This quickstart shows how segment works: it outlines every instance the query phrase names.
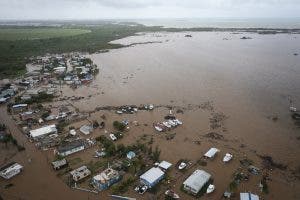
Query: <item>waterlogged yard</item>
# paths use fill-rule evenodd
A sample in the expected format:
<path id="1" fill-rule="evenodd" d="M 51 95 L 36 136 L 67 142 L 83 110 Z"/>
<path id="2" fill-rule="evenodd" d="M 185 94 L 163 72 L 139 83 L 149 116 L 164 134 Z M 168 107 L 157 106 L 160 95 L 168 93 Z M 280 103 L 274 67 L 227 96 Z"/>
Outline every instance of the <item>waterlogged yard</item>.
<path id="1" fill-rule="evenodd" d="M 0 31 L 0 40 L 6 40 L 10 41 L 21 40 L 27 40 L 46 39 L 53 38 L 66 37 L 84 34 L 92 32 L 91 31 L 91 30 L 75 28 L 1 28 Z"/>

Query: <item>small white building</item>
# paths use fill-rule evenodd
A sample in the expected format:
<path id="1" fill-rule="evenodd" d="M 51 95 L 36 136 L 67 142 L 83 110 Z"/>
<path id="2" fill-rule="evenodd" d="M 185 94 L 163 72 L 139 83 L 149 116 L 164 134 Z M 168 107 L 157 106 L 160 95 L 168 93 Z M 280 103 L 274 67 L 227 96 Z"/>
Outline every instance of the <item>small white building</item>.
<path id="1" fill-rule="evenodd" d="M 51 125 L 40 128 L 33 130 L 30 131 L 30 136 L 31 138 L 36 139 L 52 134 L 56 134 L 57 133 L 57 129 L 55 124 L 54 124 L 52 125 Z"/>
<path id="2" fill-rule="evenodd" d="M 249 192 L 247 193 L 240 193 L 240 200 L 259 200 L 259 196 L 251 193 Z"/>
<path id="3" fill-rule="evenodd" d="M 23 168 L 23 166 L 15 162 L 11 163 L 2 167 L 1 169 L 0 167 L 0 176 L 4 178 L 5 179 L 9 179 L 15 176 L 21 172 Z"/>
<path id="4" fill-rule="evenodd" d="M 188 177 L 184 182 L 183 184 L 184 188 L 184 190 L 191 193 L 195 195 L 197 195 L 204 185 L 210 180 L 211 176 L 211 175 L 203 170 L 201 170 L 197 169 L 197 170 L 193 172 L 193 174 Z"/>
<path id="5" fill-rule="evenodd" d="M 140 176 L 140 182 L 148 186 L 148 188 L 152 188 L 153 187 L 163 179 L 165 175 L 165 171 L 164 173 L 160 168 L 153 167 Z"/>
<path id="6" fill-rule="evenodd" d="M 93 132 L 93 128 L 92 125 L 84 125 L 80 127 L 80 133 L 81 131 L 84 135 L 88 135 L 92 133 Z"/>
<path id="7" fill-rule="evenodd" d="M 90 174 L 91 176 L 91 171 L 86 167 L 88 166 L 82 166 L 78 168 L 70 172 L 70 173 L 72 177 L 75 182 L 79 181 L 89 176 Z"/>
<path id="8" fill-rule="evenodd" d="M 159 167 L 164 170 L 168 170 L 172 165 L 172 164 L 166 161 L 161 161 L 158 166 Z"/>
<path id="9" fill-rule="evenodd" d="M 210 148 L 204 155 L 205 157 L 210 158 L 214 158 L 214 157 L 220 150 L 216 148 Z"/>

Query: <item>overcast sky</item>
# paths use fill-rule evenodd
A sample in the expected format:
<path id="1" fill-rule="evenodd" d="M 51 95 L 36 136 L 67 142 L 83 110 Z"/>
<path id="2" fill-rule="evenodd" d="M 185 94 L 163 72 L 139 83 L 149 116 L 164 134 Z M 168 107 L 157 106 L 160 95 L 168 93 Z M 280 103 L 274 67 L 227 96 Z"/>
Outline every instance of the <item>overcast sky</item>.
<path id="1" fill-rule="evenodd" d="M 0 0 L 0 19 L 4 20 L 9 19 L 20 19 L 24 20 L 29 19 L 106 19 L 123 18 L 127 19 L 134 18 L 194 18 L 203 17 L 207 18 L 212 17 L 263 17 L 281 18 L 300 17 L 300 0 Z"/>

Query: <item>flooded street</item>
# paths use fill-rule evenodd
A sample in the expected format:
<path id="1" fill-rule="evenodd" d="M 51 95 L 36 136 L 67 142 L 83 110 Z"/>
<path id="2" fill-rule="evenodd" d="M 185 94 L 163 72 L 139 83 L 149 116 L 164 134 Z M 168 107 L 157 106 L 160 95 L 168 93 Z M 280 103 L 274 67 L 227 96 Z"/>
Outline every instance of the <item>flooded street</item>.
<path id="1" fill-rule="evenodd" d="M 300 56 L 293 55 L 300 52 L 300 35 L 286 34 L 267 35 L 251 34 L 234 34 L 227 32 L 193 32 L 191 38 L 184 36 L 188 33 L 153 33 L 129 37 L 113 42 L 129 45 L 135 43 L 154 42 L 150 44 L 139 44 L 124 48 L 112 50 L 108 53 L 92 54 L 91 58 L 101 71 L 90 85 L 84 85 L 74 90 L 65 84 L 61 90 L 64 97 L 85 96 L 82 100 L 72 102 L 81 111 L 93 111 L 100 106 L 110 106 L 151 104 L 163 106 L 152 112 L 140 111 L 136 114 L 119 116 L 107 111 L 100 111 L 92 114 L 89 119 L 99 119 L 104 112 L 109 121 L 120 120 L 126 118 L 130 121 L 138 120 L 142 125 L 134 128 L 126 135 L 121 143 L 130 144 L 144 134 L 148 134 L 154 137 L 154 146 L 158 146 L 161 150 L 161 158 L 171 162 L 175 164 L 181 158 L 197 161 L 210 147 L 215 146 L 221 150 L 220 155 L 203 168 L 213 175 L 217 191 L 211 196 L 205 196 L 201 199 L 219 199 L 228 185 L 234 171 L 239 165 L 239 160 L 247 156 L 257 163 L 262 163 L 257 155 L 270 155 L 277 163 L 283 163 L 289 167 L 286 171 L 274 170 L 273 179 L 269 184 L 270 195 L 265 199 L 300 199 L 300 181 L 290 177 L 292 172 L 299 170 L 300 156 L 300 129 L 295 126 L 289 112 L 290 102 L 294 106 L 300 108 Z M 72 190 L 56 176 L 51 167 L 46 153 L 37 150 L 16 127 L 13 120 L 7 115 L 5 106 L 1 106 L 0 119 L 3 123 L 7 124 L 19 143 L 24 144 L 26 150 L 17 154 L 14 159 L 25 166 L 24 173 L 11 181 L 16 185 L 4 191 L 1 186 L 0 192 L 4 199 L 38 199 L 42 200 L 55 199 L 99 199 L 99 196 Z M 186 108 L 183 113 L 176 116 L 185 123 L 173 131 L 177 134 L 173 141 L 167 141 L 164 136 L 155 133 L 151 124 L 160 121 L 169 113 L 167 106 L 182 107 Z M 213 113 L 223 113 L 226 117 L 223 127 L 219 131 L 224 136 L 224 140 L 214 140 L 203 137 L 210 132 L 209 119 Z M 259 179 L 255 178 L 240 187 L 241 191 L 258 191 Z M 235 156 L 234 160 L 226 166 L 220 160 L 226 152 L 233 152 Z M 173 184 L 178 192 L 189 172 L 181 177 Z M 199 105 L 205 102 L 211 102 L 214 110 L 199 109 Z M 137 194 L 130 190 L 129 195 L 141 198 Z M 193 199 L 189 196 L 182 193 L 182 199 Z M 106 199 L 108 195 L 100 194 L 100 199 Z M 251 37 L 252 39 L 239 39 L 244 36 Z M 142 199 L 151 199 L 147 195 Z M 107 129 L 114 129 L 109 124 Z M 99 131 L 97 135 L 104 134 Z M 1 179 L 0 184 L 5 184 Z M 271 119 L 277 116 L 277 120 Z"/>

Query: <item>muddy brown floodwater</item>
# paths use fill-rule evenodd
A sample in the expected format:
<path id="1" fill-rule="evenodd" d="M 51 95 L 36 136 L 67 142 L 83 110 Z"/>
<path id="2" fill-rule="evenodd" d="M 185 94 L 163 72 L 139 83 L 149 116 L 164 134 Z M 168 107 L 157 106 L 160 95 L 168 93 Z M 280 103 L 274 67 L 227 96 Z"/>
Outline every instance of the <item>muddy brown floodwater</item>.
<path id="1" fill-rule="evenodd" d="M 92 111 L 98 106 L 110 105 L 114 106 L 123 105 L 152 103 L 156 105 L 168 105 L 188 107 L 189 104 L 198 105 L 207 101 L 212 101 L 215 112 L 222 112 L 228 117 L 223 128 L 216 130 L 224 136 L 226 140 L 216 140 L 205 138 L 204 135 L 211 131 L 209 125 L 209 118 L 212 111 L 200 109 L 188 110 L 177 116 L 184 122 L 183 126 L 175 130 L 176 134 L 175 139 L 168 141 L 162 136 L 157 135 L 151 126 L 133 128 L 121 143 L 129 144 L 133 142 L 141 135 L 147 133 L 154 137 L 154 144 L 159 146 L 162 152 L 160 157 L 175 164 L 179 159 L 186 158 L 196 162 L 208 148 L 215 146 L 221 150 L 220 154 L 214 161 L 209 161 L 207 166 L 201 167 L 212 174 L 217 190 L 210 196 L 204 196 L 203 199 L 219 199 L 231 180 L 232 174 L 239 166 L 239 160 L 246 155 L 254 161 L 259 166 L 261 162 L 257 155 L 270 155 L 277 162 L 288 165 L 288 171 L 274 170 L 269 185 L 270 194 L 265 196 L 259 193 L 258 187 L 259 179 L 253 178 L 246 184 L 241 184 L 239 191 L 252 191 L 261 195 L 266 199 L 300 199 L 300 190 L 299 179 L 293 179 L 290 172 L 300 168 L 300 142 L 298 138 L 300 130 L 294 125 L 289 113 L 290 99 L 295 107 L 300 107 L 300 56 L 293 55 L 300 52 L 300 36 L 291 34 L 263 35 L 245 33 L 239 34 L 212 32 L 203 32 L 199 33 L 190 33 L 192 38 L 183 37 L 187 33 L 154 33 L 126 38 L 113 42 L 125 44 L 148 42 L 163 42 L 137 45 L 90 56 L 100 69 L 99 76 L 88 86 L 83 86 L 75 90 L 70 89 L 67 85 L 63 87 L 63 95 L 68 97 L 75 96 L 86 96 L 83 100 L 75 101 L 74 105 L 82 111 Z M 98 199 L 93 195 L 69 189 L 53 172 L 43 152 L 37 151 L 33 144 L 29 144 L 15 126 L 13 121 L 6 114 L 2 105 L 0 115 L 1 121 L 8 124 L 14 135 L 26 146 L 26 151 L 16 155 L 15 159 L 25 166 L 25 172 L 11 181 L 16 185 L 5 192 L 1 187 L 1 195 L 6 199 L 72 199 Z M 105 112 L 109 119 L 126 118 L 149 124 L 162 120 L 169 110 L 163 108 L 152 113 L 140 112 L 135 115 L 116 116 L 110 112 L 101 111 L 91 116 L 97 119 Z M 227 152 L 233 152 L 236 156 L 232 162 L 225 166 L 221 161 L 221 157 Z M 176 191 L 180 191 L 180 186 L 184 180 L 192 171 L 179 177 L 174 185 Z M 138 199 L 149 199 L 149 196 L 137 196 L 131 190 L 128 195 L 134 196 Z M 181 192 L 182 199 L 192 199 Z M 240 40 L 244 35 L 253 38 L 246 40 Z M 100 194 L 101 199 L 105 199 L 108 195 Z M 279 119 L 275 121 L 270 119 L 275 116 Z M 179 173 L 173 169 L 175 176 Z M 200 140 L 200 145 L 194 142 Z M 28 158 L 33 159 L 29 164 Z M 1 179 L 0 185 L 5 184 Z"/>

